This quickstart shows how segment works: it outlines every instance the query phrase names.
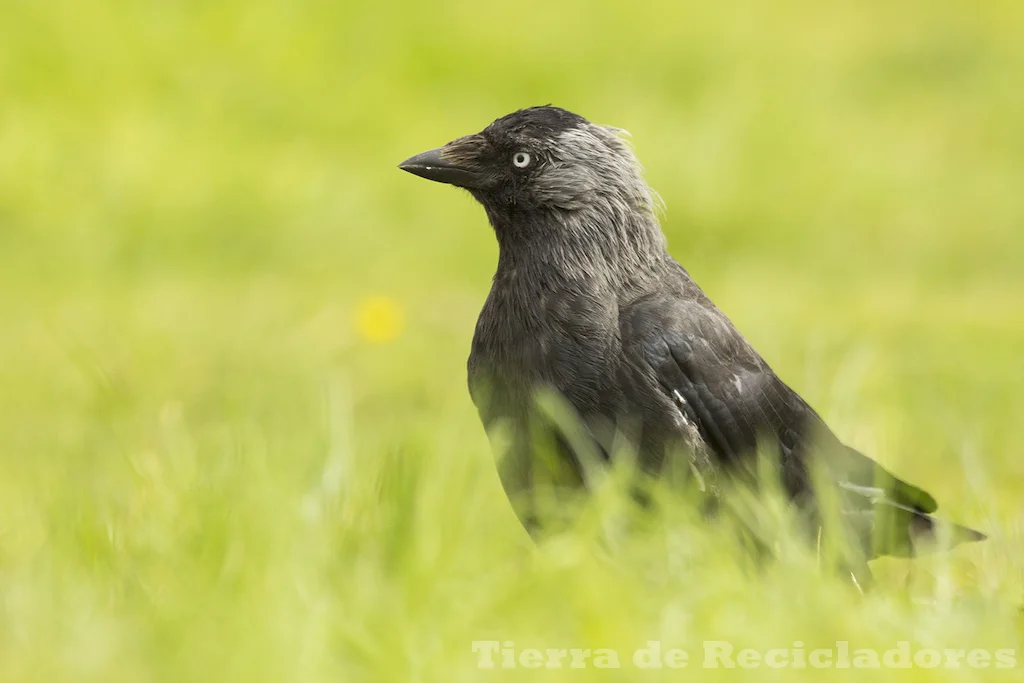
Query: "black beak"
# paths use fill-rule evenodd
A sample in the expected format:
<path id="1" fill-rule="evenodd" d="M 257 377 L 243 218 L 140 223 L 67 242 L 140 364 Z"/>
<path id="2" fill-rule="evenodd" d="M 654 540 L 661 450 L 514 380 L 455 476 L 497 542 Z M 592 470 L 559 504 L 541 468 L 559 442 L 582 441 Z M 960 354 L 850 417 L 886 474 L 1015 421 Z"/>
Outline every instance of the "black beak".
<path id="1" fill-rule="evenodd" d="M 483 187 L 483 179 L 479 174 L 454 162 L 444 158 L 444 148 L 439 148 L 421 153 L 410 158 L 399 164 L 399 168 L 425 179 L 471 189 L 478 189 Z"/>

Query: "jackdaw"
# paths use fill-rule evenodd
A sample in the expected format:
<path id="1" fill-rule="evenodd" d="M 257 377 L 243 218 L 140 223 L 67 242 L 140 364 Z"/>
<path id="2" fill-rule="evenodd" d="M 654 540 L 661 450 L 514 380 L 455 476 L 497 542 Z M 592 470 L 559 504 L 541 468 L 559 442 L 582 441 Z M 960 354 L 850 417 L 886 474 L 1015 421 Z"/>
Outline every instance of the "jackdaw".
<path id="1" fill-rule="evenodd" d="M 501 422 L 509 428 L 508 451 L 499 467 L 502 483 L 521 521 L 531 530 L 535 522 L 531 491 L 553 471 L 585 485 L 584 450 L 610 457 L 616 440 L 625 434 L 634 447 L 639 470 L 658 477 L 672 452 L 687 452 L 692 471 L 711 488 L 719 473 L 750 471 L 749 463 L 765 442 L 776 452 L 781 489 L 801 508 L 816 509 L 811 462 L 821 463 L 834 497 L 864 557 L 910 554 L 918 538 L 933 535 L 937 505 L 931 494 L 896 477 L 860 452 L 841 443 L 817 413 L 781 380 L 669 253 L 656 213 L 657 197 L 643 179 L 640 165 L 620 130 L 590 123 L 579 115 L 549 105 L 520 110 L 494 121 L 483 130 L 407 159 L 398 167 L 420 177 L 465 188 L 483 206 L 500 245 L 496 275 L 475 329 L 468 366 L 470 392 L 489 433 Z M 582 424 L 583 440 L 558 432 L 554 437 L 555 464 L 537 451 L 544 438 L 535 414 L 539 389 L 561 397 Z M 978 532 L 951 524 L 953 543 L 985 538 Z"/>

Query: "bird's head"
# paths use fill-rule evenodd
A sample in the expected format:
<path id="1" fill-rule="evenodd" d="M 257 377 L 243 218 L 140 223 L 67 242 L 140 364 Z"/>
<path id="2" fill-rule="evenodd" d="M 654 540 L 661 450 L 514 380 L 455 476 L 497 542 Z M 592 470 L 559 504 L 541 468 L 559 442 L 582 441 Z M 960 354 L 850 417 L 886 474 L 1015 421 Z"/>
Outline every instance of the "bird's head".
<path id="1" fill-rule="evenodd" d="M 552 106 L 539 106 L 518 111 L 498 119 L 478 133 L 459 138 L 439 148 L 416 155 L 401 163 L 399 168 L 424 178 L 465 188 L 486 208 L 492 220 L 529 214 L 588 210 L 653 212 L 653 195 L 642 178 L 639 165 L 621 130 L 593 124 L 577 114 Z"/>

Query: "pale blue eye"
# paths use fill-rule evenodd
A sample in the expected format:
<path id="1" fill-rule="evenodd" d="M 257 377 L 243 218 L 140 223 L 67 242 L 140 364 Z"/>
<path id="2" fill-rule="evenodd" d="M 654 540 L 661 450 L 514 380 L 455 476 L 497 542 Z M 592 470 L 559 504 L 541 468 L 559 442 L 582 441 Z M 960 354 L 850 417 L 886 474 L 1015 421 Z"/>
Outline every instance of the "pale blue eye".
<path id="1" fill-rule="evenodd" d="M 514 154 L 512 161 L 514 166 L 518 168 L 524 168 L 528 166 L 531 162 L 531 157 L 529 153 L 520 151 Z"/>

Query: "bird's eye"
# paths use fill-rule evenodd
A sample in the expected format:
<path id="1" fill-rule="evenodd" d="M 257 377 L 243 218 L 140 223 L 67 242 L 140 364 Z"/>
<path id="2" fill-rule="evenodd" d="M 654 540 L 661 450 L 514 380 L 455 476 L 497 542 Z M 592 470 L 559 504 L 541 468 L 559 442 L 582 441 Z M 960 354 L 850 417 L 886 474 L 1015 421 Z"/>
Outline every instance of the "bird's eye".
<path id="1" fill-rule="evenodd" d="M 514 154 L 512 160 L 514 166 L 518 168 L 525 168 L 531 164 L 531 154 L 521 151 Z"/>

